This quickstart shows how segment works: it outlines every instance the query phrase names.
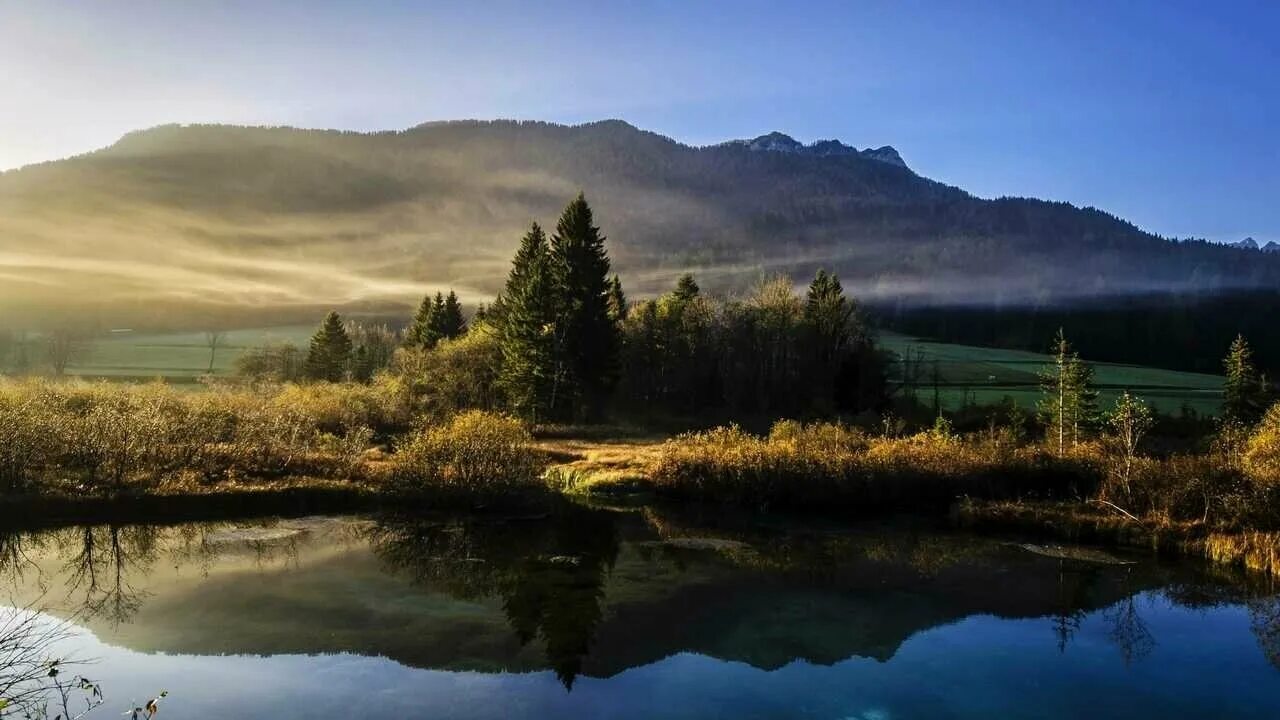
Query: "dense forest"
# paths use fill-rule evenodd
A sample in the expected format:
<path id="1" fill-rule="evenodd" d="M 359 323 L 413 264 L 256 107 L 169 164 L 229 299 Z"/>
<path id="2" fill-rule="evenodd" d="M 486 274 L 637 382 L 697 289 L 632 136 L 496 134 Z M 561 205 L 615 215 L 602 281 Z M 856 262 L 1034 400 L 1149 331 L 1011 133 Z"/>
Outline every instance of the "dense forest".
<path id="1" fill-rule="evenodd" d="M 1195 241 L 1166 241 L 1099 210 L 1023 198 L 982 199 L 914 174 L 890 148 L 861 152 L 835 142 L 801 148 L 770 139 L 693 148 L 616 120 L 569 127 L 539 122 L 461 122 L 425 124 L 402 132 L 360 133 L 218 126 L 166 126 L 129 135 L 104 151 L 0 174 L 0 324 L 33 330 L 59 307 L 105 327 L 194 325 L 192 317 L 246 318 L 257 324 L 313 316 L 318 308 L 399 308 L 415 301 L 423 289 L 456 289 L 464 304 L 486 301 L 499 292 L 512 245 L 531 217 L 550 217 L 569 194 L 591 187 L 593 205 L 610 220 L 613 263 L 635 297 L 656 297 L 689 271 L 707 291 L 745 290 L 766 274 L 809 279 L 819 267 L 837 273 L 849 290 L 869 303 L 899 307 L 979 304 L 1004 310 L 1155 292 L 1201 292 L 1280 287 L 1280 255 Z"/>
<path id="2" fill-rule="evenodd" d="M 943 305 L 913 306 L 900 303 L 879 304 L 871 310 L 880 325 L 910 334 L 970 345 L 1044 351 L 1046 340 L 1060 328 L 1071 329 L 1081 352 L 1093 359 L 1216 374 L 1222 371 L 1221 353 L 1238 333 L 1250 338 L 1256 352 L 1256 363 L 1273 377 L 1280 377 L 1280 334 L 1274 331 L 1275 319 L 1280 313 L 1280 292 L 1258 290 L 1215 293 L 1148 293 L 1081 300 L 1055 305 L 1001 307 L 974 305 L 952 306 Z"/>

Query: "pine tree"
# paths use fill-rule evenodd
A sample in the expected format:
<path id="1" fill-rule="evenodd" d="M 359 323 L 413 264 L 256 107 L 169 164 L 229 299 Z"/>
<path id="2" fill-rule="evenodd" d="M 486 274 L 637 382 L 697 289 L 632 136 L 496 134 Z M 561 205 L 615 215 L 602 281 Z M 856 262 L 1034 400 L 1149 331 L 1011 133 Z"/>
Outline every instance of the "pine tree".
<path id="1" fill-rule="evenodd" d="M 312 338 L 306 363 L 306 374 L 310 379 L 336 382 L 342 380 L 347 370 L 351 358 L 352 344 L 338 313 L 330 312 Z"/>
<path id="2" fill-rule="evenodd" d="M 560 311 L 555 274 L 546 239 L 540 227 L 535 223 L 524 237 L 515 258 L 503 295 L 503 309 L 498 330 L 503 361 L 499 381 L 515 412 L 535 422 L 545 420 L 554 408 L 563 365 L 559 358 L 562 354 L 558 322 Z"/>
<path id="3" fill-rule="evenodd" d="M 1238 335 L 1231 345 L 1228 354 L 1224 360 L 1223 415 L 1226 422 L 1245 424 L 1251 424 L 1259 418 L 1263 404 L 1261 396 L 1261 384 L 1252 360 L 1252 352 L 1243 335 Z"/>
<path id="4" fill-rule="evenodd" d="M 686 273 L 680 277 L 672 296 L 678 301 L 685 303 L 690 302 L 699 296 L 700 289 L 693 275 Z"/>
<path id="5" fill-rule="evenodd" d="M 1068 365 L 1070 385 L 1073 392 L 1072 401 L 1069 407 L 1071 428 L 1072 443 L 1077 444 L 1087 437 L 1095 428 L 1099 419 L 1098 394 L 1094 386 L 1094 372 L 1092 366 L 1080 359 L 1074 352 Z"/>
<path id="6" fill-rule="evenodd" d="M 803 316 L 816 335 L 819 353 L 827 360 L 837 357 L 848 344 L 851 339 L 852 323 L 856 309 L 844 294 L 842 286 L 837 276 L 820 269 L 810 285 L 807 293 Z"/>
<path id="7" fill-rule="evenodd" d="M 430 295 L 426 295 L 423 299 L 416 313 L 412 324 L 406 332 L 405 339 L 406 346 L 422 349 L 428 349 L 434 346 L 435 342 L 432 336 L 435 323 L 435 305 Z"/>
<path id="8" fill-rule="evenodd" d="M 563 210 L 550 244 L 550 252 L 557 288 L 562 298 L 563 337 L 566 371 L 555 401 L 557 406 L 578 415 L 597 414 L 616 381 L 619 328 L 609 314 L 610 263 L 605 247 L 605 238 L 594 224 L 592 212 L 582 193 Z"/>
<path id="9" fill-rule="evenodd" d="M 451 290 L 444 299 L 440 310 L 437 316 L 437 328 L 442 339 L 455 339 L 466 332 L 466 324 L 459 301 L 455 292 Z"/>
<path id="10" fill-rule="evenodd" d="M 1058 453 L 1064 453 L 1068 442 L 1077 443 L 1092 429 L 1097 417 L 1097 394 L 1092 385 L 1093 371 L 1071 348 L 1061 328 L 1054 342 L 1052 364 L 1041 373 L 1042 398 L 1039 404 L 1039 410 L 1042 421 L 1058 448 Z"/>
<path id="11" fill-rule="evenodd" d="M 374 359 L 370 351 L 365 345 L 362 344 L 356 347 L 351 359 L 351 372 L 352 378 L 358 382 L 365 383 L 369 382 L 372 378 L 374 373 Z"/>
<path id="12" fill-rule="evenodd" d="M 608 306 L 609 317 L 617 324 L 621 324 L 625 320 L 627 309 L 627 303 L 626 299 L 619 276 L 615 274 L 612 278 L 609 285 Z"/>

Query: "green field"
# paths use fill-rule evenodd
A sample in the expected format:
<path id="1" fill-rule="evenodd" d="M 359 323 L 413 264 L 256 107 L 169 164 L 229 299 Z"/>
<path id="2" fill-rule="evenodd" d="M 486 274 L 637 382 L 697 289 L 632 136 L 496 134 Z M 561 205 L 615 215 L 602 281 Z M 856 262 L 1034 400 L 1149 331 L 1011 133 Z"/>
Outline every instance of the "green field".
<path id="1" fill-rule="evenodd" d="M 89 344 L 79 361 L 68 368 L 68 373 L 81 376 L 127 380 L 148 380 L 160 378 L 176 383 L 192 382 L 209 370 L 210 352 L 203 332 L 152 334 L 116 332 L 110 336 L 98 339 Z M 311 326 L 289 326 L 228 330 L 215 353 L 214 374 L 227 374 L 233 371 L 235 359 L 249 348 L 270 343 L 291 342 L 304 349 L 315 328 Z"/>
<path id="2" fill-rule="evenodd" d="M 1037 374 L 1049 361 L 1047 354 L 940 343 L 887 332 L 880 334 L 880 344 L 902 356 L 909 351 L 919 359 L 917 396 L 926 403 L 933 401 L 934 369 L 936 363 L 940 400 L 945 408 L 954 409 L 966 402 L 993 403 L 1008 395 L 1025 408 L 1033 408 L 1040 395 Z M 93 341 L 81 361 L 68 369 L 69 374 L 127 380 L 147 380 L 161 378 L 177 383 L 193 382 L 208 370 L 209 352 L 203 332 L 152 334 L 124 332 Z M 1219 409 L 1222 377 L 1113 363 L 1093 363 L 1103 405 L 1109 405 L 1120 390 L 1130 390 L 1163 412 L 1176 413 L 1185 403 L 1201 414 L 1215 414 Z M 291 342 L 304 349 L 315 327 L 306 325 L 229 330 L 215 356 L 214 374 L 229 374 L 236 358 L 247 349 L 268 343 Z M 901 367 L 892 370 L 895 381 L 901 378 Z"/>
<path id="3" fill-rule="evenodd" d="M 983 404 L 996 402 L 1008 395 L 1024 408 L 1033 409 L 1040 395 L 1038 374 L 1049 361 L 1048 355 L 1030 352 L 941 343 L 885 332 L 880 335 L 880 343 L 903 357 L 909 351 L 919 359 L 917 396 L 925 403 L 933 402 L 934 368 L 936 363 L 940 401 L 944 408 L 953 409 L 962 405 L 967 394 L 970 402 Z M 1222 377 L 1115 363 L 1092 362 L 1102 407 L 1110 406 L 1119 392 L 1127 390 L 1141 397 L 1161 412 L 1177 413 L 1184 404 L 1203 414 L 1217 414 L 1221 401 Z M 893 380 L 901 379 L 901 366 L 893 368 Z"/>

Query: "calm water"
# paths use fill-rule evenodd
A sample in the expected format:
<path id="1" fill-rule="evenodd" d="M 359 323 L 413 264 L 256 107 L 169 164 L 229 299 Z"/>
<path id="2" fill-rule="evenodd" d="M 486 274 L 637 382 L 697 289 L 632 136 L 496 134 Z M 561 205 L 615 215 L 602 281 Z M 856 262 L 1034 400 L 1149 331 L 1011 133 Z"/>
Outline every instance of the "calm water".
<path id="1" fill-rule="evenodd" d="M 1263 582 L 1140 556 L 1129 566 L 1050 559 L 1009 543 L 944 534 L 928 528 L 878 525 L 800 530 L 781 524 L 707 522 L 671 511 L 610 512 L 563 507 L 542 518 L 313 518 L 168 526 L 98 526 L 0 535 L 0 584 L 19 605 L 36 600 L 77 626 L 67 648 L 96 662 L 87 672 L 105 687 L 109 703 L 90 717 L 110 717 L 163 689 L 170 691 L 161 717 L 172 718 L 929 718 L 1280 718 L 1280 598 Z"/>

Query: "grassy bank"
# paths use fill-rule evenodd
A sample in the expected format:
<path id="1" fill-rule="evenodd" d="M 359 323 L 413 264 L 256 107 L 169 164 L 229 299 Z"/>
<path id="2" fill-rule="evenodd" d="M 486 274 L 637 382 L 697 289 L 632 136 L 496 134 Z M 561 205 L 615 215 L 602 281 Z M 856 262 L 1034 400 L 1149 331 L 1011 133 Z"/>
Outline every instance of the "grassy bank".
<path id="1" fill-rule="evenodd" d="M 1127 517 L 1104 504 L 1013 502 L 966 501 L 956 504 L 954 515 L 957 525 L 965 529 L 987 533 L 1010 533 L 1024 536 L 1029 534 L 1067 542 L 1134 547 L 1164 553 L 1198 557 L 1214 562 L 1280 577 L 1280 532 L 1219 527 L 1198 521 L 1182 521 Z"/>
<path id="2" fill-rule="evenodd" d="M 377 496 L 401 501 L 494 503 L 545 490 L 541 470 L 546 461 L 521 423 L 500 414 L 471 411 L 432 421 L 415 414 L 401 388 L 393 381 L 369 385 L 321 383 L 303 386 L 221 388 L 193 394 L 162 384 L 140 385 L 30 380 L 0 383 L 0 506 L 6 514 L 40 511 L 82 517 L 98 508 L 145 507 L 156 509 L 303 499 L 328 506 L 345 502 L 360 505 Z"/>
<path id="3" fill-rule="evenodd" d="M 1057 456 L 1036 445 L 1022 445 L 1002 433 L 964 439 L 942 428 L 905 437 L 882 437 L 836 423 L 803 424 L 787 420 L 776 424 L 766 436 L 753 435 L 733 426 L 683 435 L 664 444 L 650 474 L 656 489 L 668 495 L 754 506 L 848 512 L 942 509 L 962 495 L 989 498 L 1027 497 L 1056 498 L 1078 496 L 1092 491 L 1101 480 L 1101 468 L 1085 453 Z"/>

